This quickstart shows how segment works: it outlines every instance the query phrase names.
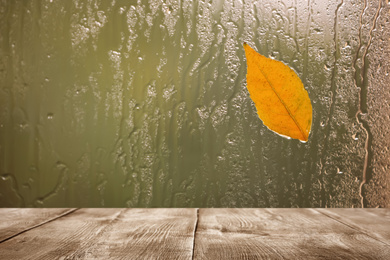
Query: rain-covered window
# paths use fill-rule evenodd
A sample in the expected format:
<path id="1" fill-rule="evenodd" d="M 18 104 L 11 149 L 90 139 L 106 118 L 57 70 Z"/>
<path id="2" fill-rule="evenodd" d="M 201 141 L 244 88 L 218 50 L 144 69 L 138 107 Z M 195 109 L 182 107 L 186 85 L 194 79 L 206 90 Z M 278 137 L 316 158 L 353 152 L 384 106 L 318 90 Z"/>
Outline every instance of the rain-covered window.
<path id="1" fill-rule="evenodd" d="M 390 107 L 389 103 L 390 15 L 387 1 L 262 0 L 226 0 L 186 1 L 162 0 L 136 1 L 62 0 L 24 1 L 2 0 L 0 4 L 0 207 L 27 207 L 334 207 L 389 206 Z M 283 62 L 297 73 L 309 94 L 313 109 L 312 127 L 308 142 L 284 138 L 269 130 L 259 118 L 246 86 L 246 60 L 243 45 L 245 41 L 263 55 Z"/>

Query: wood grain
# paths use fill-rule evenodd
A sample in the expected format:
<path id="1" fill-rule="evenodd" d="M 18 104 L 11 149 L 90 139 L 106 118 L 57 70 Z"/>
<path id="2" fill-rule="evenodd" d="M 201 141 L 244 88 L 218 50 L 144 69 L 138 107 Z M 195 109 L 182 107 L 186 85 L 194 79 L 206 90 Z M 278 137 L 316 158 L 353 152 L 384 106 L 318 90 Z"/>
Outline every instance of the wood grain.
<path id="1" fill-rule="evenodd" d="M 20 209 L 14 208 L 2 208 L 0 211 L 0 243 L 16 235 L 26 231 L 30 229 L 50 221 L 54 220 L 59 217 L 67 214 L 74 211 L 76 209 L 38 209 L 24 208 Z"/>
<path id="2" fill-rule="evenodd" d="M 360 230 L 368 235 L 373 237 L 384 242 L 382 243 L 390 244 L 390 210 L 382 208 L 360 209 L 345 209 L 335 208 L 333 209 L 316 209 L 317 211 L 330 217 L 338 221 L 343 224 L 355 229 Z"/>
<path id="3" fill-rule="evenodd" d="M 200 209 L 198 228 L 196 234 L 194 255 L 196 259 L 388 259 L 390 252 L 390 248 L 387 243 L 377 240 L 360 229 L 352 228 L 313 209 Z"/>
<path id="4" fill-rule="evenodd" d="M 0 227 L 1 235 L 9 239 L 0 240 L 0 259 L 389 259 L 390 251 L 390 209 L 200 209 L 197 216 L 197 209 L 27 209 L 0 209 L 1 222 Z"/>
<path id="5" fill-rule="evenodd" d="M 196 220 L 196 209 L 81 209 L 73 213 L 39 227 L 0 244 L 1 258 L 6 259 L 113 259 L 188 259 L 192 258 L 193 236 Z"/>

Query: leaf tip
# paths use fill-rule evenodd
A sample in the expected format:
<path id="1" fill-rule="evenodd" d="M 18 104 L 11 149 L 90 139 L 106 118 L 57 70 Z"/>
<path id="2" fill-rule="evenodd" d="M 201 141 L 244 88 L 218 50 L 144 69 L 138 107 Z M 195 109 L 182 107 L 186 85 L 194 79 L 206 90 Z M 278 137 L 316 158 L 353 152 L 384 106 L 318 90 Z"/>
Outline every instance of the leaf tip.
<path id="1" fill-rule="evenodd" d="M 303 138 L 305 139 L 299 139 L 299 141 L 301 141 L 303 143 L 307 143 L 308 141 L 308 137 Z"/>

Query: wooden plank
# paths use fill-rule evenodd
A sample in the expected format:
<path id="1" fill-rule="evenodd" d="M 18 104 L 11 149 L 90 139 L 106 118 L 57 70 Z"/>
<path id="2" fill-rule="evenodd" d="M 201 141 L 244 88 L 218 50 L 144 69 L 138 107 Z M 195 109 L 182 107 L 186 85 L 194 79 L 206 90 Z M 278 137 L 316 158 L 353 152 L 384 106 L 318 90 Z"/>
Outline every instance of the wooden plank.
<path id="1" fill-rule="evenodd" d="M 389 244 L 390 238 L 390 209 L 382 208 L 355 209 L 345 209 L 335 208 L 333 209 L 318 209 L 316 210 L 352 228 L 360 230 L 365 233 L 379 240 Z"/>
<path id="2" fill-rule="evenodd" d="M 35 227 L 57 218 L 65 214 L 68 214 L 74 211 L 76 209 L 68 209 L 64 208 L 58 209 L 46 209 L 20 208 L 22 209 L 14 208 L 2 208 L 0 211 L 0 243 L 18 234 Z"/>
<path id="3" fill-rule="evenodd" d="M 0 259 L 115 259 L 192 259 L 193 236 L 197 218 L 195 209 L 80 209 L 73 213 L 31 230 L 0 244 Z"/>
<path id="4" fill-rule="evenodd" d="M 361 230 L 352 228 L 313 209 L 199 209 L 199 222 L 195 238 L 194 259 L 388 259 L 390 252 L 389 241 L 379 241 Z"/>

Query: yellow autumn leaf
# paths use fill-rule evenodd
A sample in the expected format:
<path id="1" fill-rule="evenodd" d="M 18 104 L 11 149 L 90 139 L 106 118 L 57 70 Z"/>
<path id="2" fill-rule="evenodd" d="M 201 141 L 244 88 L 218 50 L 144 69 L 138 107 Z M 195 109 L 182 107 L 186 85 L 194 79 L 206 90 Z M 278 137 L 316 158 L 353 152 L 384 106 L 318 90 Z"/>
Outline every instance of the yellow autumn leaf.
<path id="1" fill-rule="evenodd" d="M 294 71 L 286 65 L 281 62 L 266 57 L 258 53 L 246 43 L 244 43 L 247 63 L 247 88 L 257 110 L 258 116 L 269 129 L 283 136 L 289 137 L 307 142 L 311 128 L 312 118 L 312 107 L 310 99 L 300 79 Z"/>

